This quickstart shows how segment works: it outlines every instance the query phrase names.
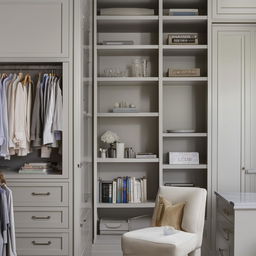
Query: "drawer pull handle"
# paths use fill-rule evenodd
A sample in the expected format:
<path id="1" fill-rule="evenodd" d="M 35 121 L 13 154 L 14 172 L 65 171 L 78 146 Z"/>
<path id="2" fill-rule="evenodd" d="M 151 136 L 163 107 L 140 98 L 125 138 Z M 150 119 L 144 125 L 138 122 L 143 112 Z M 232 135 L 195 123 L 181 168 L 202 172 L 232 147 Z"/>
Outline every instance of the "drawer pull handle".
<path id="1" fill-rule="evenodd" d="M 41 246 L 39 245 L 45 246 L 43 245 L 48 246 L 52 244 L 52 242 L 51 241 L 45 242 L 47 243 L 42 243 L 34 241 L 32 241 L 32 244 L 36 246 Z"/>
<path id="2" fill-rule="evenodd" d="M 32 192 L 32 196 L 50 196 L 50 192 L 44 193 L 40 193 Z"/>
<path id="3" fill-rule="evenodd" d="M 35 220 L 48 220 L 52 217 L 48 216 L 44 217 L 32 216 L 32 219 Z"/>

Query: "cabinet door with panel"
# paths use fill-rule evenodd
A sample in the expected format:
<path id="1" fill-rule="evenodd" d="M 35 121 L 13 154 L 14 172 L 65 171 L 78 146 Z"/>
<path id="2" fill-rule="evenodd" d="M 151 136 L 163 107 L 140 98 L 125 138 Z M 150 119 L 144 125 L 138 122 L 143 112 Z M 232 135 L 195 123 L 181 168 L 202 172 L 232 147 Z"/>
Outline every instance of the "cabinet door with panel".
<path id="1" fill-rule="evenodd" d="M 1 0 L 0 3 L 0 30 L 3 36 L 1 37 L 0 46 L 0 57 L 68 57 L 69 35 L 69 21 L 70 17 L 69 0 Z"/>
<path id="2" fill-rule="evenodd" d="M 213 20 L 216 21 L 229 21 L 233 22 L 242 21 L 255 21 L 256 17 L 256 1 L 254 0 L 213 0 L 212 3 L 212 10 Z"/>
<path id="3" fill-rule="evenodd" d="M 247 128 L 251 120 L 247 116 L 251 102 L 248 96 L 248 91 L 251 87 L 252 43 L 252 26 L 226 25 L 217 25 L 213 27 L 213 89 L 212 93 L 213 101 L 213 153 L 213 170 L 215 170 L 216 188 L 219 191 L 241 191 L 241 172 L 247 158 L 248 150 L 247 138 L 251 136 L 248 132 Z"/>

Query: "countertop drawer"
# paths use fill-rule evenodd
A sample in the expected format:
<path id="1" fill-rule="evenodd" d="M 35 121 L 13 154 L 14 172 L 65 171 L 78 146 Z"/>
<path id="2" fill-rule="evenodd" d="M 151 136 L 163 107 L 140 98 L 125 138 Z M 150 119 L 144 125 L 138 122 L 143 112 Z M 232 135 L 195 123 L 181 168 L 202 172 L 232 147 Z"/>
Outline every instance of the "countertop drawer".
<path id="1" fill-rule="evenodd" d="M 15 222 L 15 226 L 17 229 L 22 228 L 68 228 L 68 208 L 63 207 L 59 208 L 34 207 L 18 207 L 14 209 Z"/>
<path id="2" fill-rule="evenodd" d="M 28 183 L 12 183 L 8 185 L 13 193 L 14 207 L 21 206 L 68 206 L 68 184 L 66 183 Z"/>
<path id="3" fill-rule="evenodd" d="M 40 255 L 59 255 L 57 256 L 64 255 L 68 255 L 68 233 L 44 233 L 46 234 L 38 233 L 16 233 L 16 237 L 17 253 L 19 256 L 28 255 L 33 255 L 31 256 Z"/>
<path id="4" fill-rule="evenodd" d="M 232 205 L 231 205 L 226 201 L 223 199 L 219 197 L 217 197 L 217 209 L 220 214 L 221 214 L 228 220 L 232 223 L 234 223 L 234 211 Z"/>

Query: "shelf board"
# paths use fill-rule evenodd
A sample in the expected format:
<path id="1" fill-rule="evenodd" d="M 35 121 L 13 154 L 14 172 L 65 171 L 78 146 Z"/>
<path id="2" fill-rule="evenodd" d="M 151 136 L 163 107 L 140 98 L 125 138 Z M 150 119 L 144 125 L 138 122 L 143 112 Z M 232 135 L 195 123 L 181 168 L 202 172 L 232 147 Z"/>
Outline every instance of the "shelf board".
<path id="1" fill-rule="evenodd" d="M 184 137 L 207 137 L 207 133 L 163 133 L 163 137 L 166 138 Z"/>
<path id="2" fill-rule="evenodd" d="M 98 21 L 104 21 L 108 20 L 121 21 L 119 20 L 124 21 L 122 20 L 131 21 L 139 21 L 152 20 L 152 21 L 160 19 L 158 18 L 160 17 L 156 15 L 148 16 L 112 16 L 98 15 L 97 18 Z"/>
<path id="3" fill-rule="evenodd" d="M 155 206 L 155 202 L 147 202 L 143 203 L 121 203 L 117 204 L 116 202 L 116 204 L 110 203 L 99 203 L 97 204 L 97 208 L 154 208 Z"/>
<path id="4" fill-rule="evenodd" d="M 100 50 L 135 50 L 152 49 L 159 49 L 159 46 L 157 45 L 97 45 L 97 49 Z"/>
<path id="5" fill-rule="evenodd" d="M 159 113 L 153 113 L 155 112 L 149 113 L 151 112 L 147 113 L 146 112 L 144 113 L 98 113 L 97 117 L 104 117 L 102 118 L 107 117 L 158 117 L 159 115 Z"/>
<path id="6" fill-rule="evenodd" d="M 149 159 L 141 159 L 131 158 L 133 159 L 125 158 L 121 159 L 117 158 L 98 158 L 97 161 L 99 163 L 157 163 L 159 162 L 159 158 Z"/>
<path id="7" fill-rule="evenodd" d="M 194 49 L 199 50 L 204 50 L 208 49 L 208 45 L 165 45 L 164 44 L 163 49 L 172 50 L 196 50 Z"/>
<path id="8" fill-rule="evenodd" d="M 208 81 L 208 77 L 163 77 L 163 82 L 204 82 Z"/>
<path id="9" fill-rule="evenodd" d="M 174 165 L 164 164 L 163 167 L 163 169 L 167 169 L 165 170 L 172 169 L 192 169 L 190 170 L 195 169 L 207 169 L 207 165 L 206 164 L 192 165 L 193 164 L 187 165 L 180 164 L 178 165 Z"/>
<path id="10" fill-rule="evenodd" d="M 167 16 L 163 16 L 163 20 L 166 21 L 182 21 L 180 22 L 185 21 L 206 21 L 208 20 L 208 16 L 206 15 L 190 16 L 169 16 L 165 15 Z"/>
<path id="11" fill-rule="evenodd" d="M 157 77 L 98 77 L 97 80 L 99 82 L 148 82 L 159 81 L 159 78 Z"/>

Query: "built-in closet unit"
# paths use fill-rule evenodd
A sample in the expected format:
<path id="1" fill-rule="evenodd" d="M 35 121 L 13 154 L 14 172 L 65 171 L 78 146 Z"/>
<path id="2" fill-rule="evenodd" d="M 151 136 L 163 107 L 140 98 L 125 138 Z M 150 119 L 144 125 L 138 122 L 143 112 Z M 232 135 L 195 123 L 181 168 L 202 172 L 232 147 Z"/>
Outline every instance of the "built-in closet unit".
<path id="1" fill-rule="evenodd" d="M 212 28 L 212 92 L 212 171 L 212 191 L 227 192 L 256 192 L 256 179 L 255 175 L 256 171 L 255 154 L 256 150 L 255 137 L 256 120 L 255 105 L 256 88 L 255 85 L 256 80 L 255 71 L 256 65 L 255 61 L 256 57 L 256 50 L 255 46 L 256 34 L 255 25 L 256 19 L 255 10 L 256 6 L 254 1 L 216 1 L 212 2 L 213 21 Z M 217 222 L 215 213 L 216 211 L 216 199 L 214 196 L 212 202 L 213 222 L 212 226 L 213 238 L 217 233 L 216 242 L 212 239 L 213 242 L 212 247 L 214 253 L 226 255 L 232 250 L 232 243 L 228 241 L 223 233 L 223 228 Z M 218 206 L 225 210 L 226 207 Z"/>
<path id="2" fill-rule="evenodd" d="M 0 157 L 0 167 L 6 178 L 9 186 L 13 191 L 16 232 L 17 254 L 26 256 L 31 255 L 90 255 L 91 235 L 91 211 L 92 199 L 91 195 L 92 157 L 92 145 L 90 141 L 92 131 L 91 84 L 92 61 L 88 50 L 92 41 L 88 39 L 92 24 L 89 19 L 81 22 L 81 27 L 77 27 L 75 31 L 77 36 L 83 36 L 82 46 L 80 50 L 83 55 L 75 55 L 76 59 L 75 74 L 73 66 L 73 13 L 74 1 L 68 0 L 23 0 L 19 1 L 11 0 L 0 0 L 0 27 L 3 34 L 0 44 L 0 73 L 17 73 L 30 74 L 36 87 L 39 73 L 55 74 L 62 79 L 63 111 L 63 121 L 62 144 L 59 150 L 52 150 L 50 158 L 41 158 L 41 150 L 34 150 L 26 156 L 11 156 L 10 161 Z M 35 162 L 49 162 L 58 164 L 58 171 L 52 171 L 47 174 L 19 174 L 18 170 L 26 163 L 33 163 Z M 88 0 L 82 7 L 91 13 Z M 75 95 L 77 100 L 72 100 Z M 78 244 L 78 239 L 83 242 Z M 72 81 L 75 75 L 76 80 Z"/>
<path id="3" fill-rule="evenodd" d="M 94 6 L 94 167 L 94 238 L 101 243 L 106 237 L 106 243 L 112 240 L 106 236 L 97 236 L 100 218 L 128 218 L 146 214 L 151 216 L 154 206 L 154 202 L 159 185 L 164 185 L 168 183 L 189 183 L 199 187 L 207 188 L 211 178 L 210 171 L 208 167 L 208 155 L 210 151 L 208 141 L 209 137 L 208 128 L 208 74 L 208 4 L 206 0 L 195 1 L 161 0 L 114 1 L 96 0 Z M 119 176 L 147 177 L 148 187 L 147 202 L 139 203 L 99 203 L 99 190 L 98 179 L 111 180 Z M 101 158 L 100 149 L 106 147 L 101 141 L 101 135 L 108 130 L 115 132 L 120 137 L 120 141 L 125 143 L 125 147 L 131 147 L 137 152 L 149 152 L 157 154 L 157 158 L 153 159 L 117 158 Z M 148 8 L 154 10 L 154 15 L 148 16 L 121 16 L 101 15 L 101 8 L 124 8 Z M 168 152 L 199 152 L 200 163 L 196 165 L 169 165 Z M 177 32 L 199 33 L 199 45 L 167 45 L 168 34 Z M 150 71 L 145 77 L 134 77 L 131 68 L 133 61 L 137 58 L 146 59 L 150 64 Z M 200 68 L 201 74 L 197 77 L 168 77 L 168 68 Z M 166 11 L 171 8 L 199 8 L 199 16 L 167 16 Z M 138 108 L 136 113 L 116 113 L 112 111 L 114 104 L 121 101 L 134 104 Z M 118 40 L 134 40 L 134 45 L 105 45 L 102 41 L 114 41 Z M 168 133 L 167 130 L 191 130 L 191 133 Z M 106 252 L 105 248 L 100 250 L 95 249 L 95 255 Z M 210 222 L 209 211 L 206 217 L 207 225 L 207 231 Z M 127 68 L 128 74 L 120 75 Z M 117 73 L 111 75 L 109 69 Z"/>

